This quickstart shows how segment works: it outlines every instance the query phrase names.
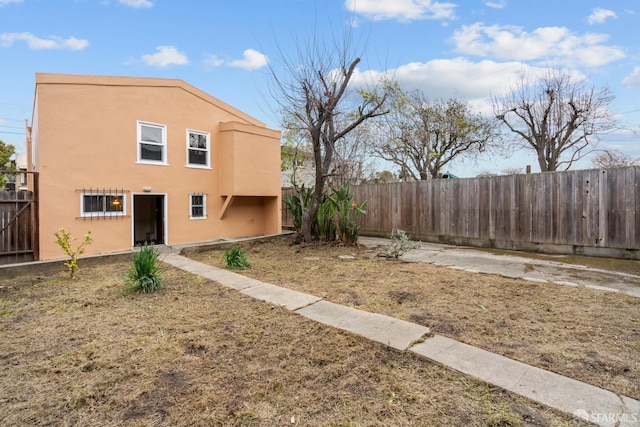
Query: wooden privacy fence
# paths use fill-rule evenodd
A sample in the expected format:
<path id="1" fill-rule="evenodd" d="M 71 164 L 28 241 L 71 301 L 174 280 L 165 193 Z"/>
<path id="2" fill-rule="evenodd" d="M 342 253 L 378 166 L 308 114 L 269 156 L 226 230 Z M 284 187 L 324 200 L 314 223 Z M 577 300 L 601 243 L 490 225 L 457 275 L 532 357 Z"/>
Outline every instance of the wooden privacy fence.
<path id="1" fill-rule="evenodd" d="M 392 228 L 404 229 L 412 238 L 426 241 L 508 249 L 634 258 L 640 259 L 640 166 L 600 170 L 585 170 L 458 179 L 449 179 L 354 186 L 352 191 L 357 202 L 368 201 L 367 214 L 362 217 L 361 235 L 388 236 Z M 290 220 L 284 211 L 283 224 L 290 225 Z M 284 190 L 283 199 L 291 191 Z"/>
<path id="2" fill-rule="evenodd" d="M 22 190 L 0 190 L 0 264 L 5 264 L 38 260 L 38 221 L 37 198 L 37 174 L 23 172 L 29 175 L 29 187 L 36 191 Z"/>

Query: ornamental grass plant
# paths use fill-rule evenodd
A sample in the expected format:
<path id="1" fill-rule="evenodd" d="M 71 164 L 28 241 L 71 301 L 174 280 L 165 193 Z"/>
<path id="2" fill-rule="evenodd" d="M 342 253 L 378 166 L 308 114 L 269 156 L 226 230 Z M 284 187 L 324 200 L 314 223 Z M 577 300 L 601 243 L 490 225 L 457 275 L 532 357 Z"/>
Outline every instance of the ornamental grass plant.
<path id="1" fill-rule="evenodd" d="M 156 291 L 162 289 L 162 279 L 160 271 L 159 257 L 159 253 L 154 246 L 146 244 L 134 253 L 131 266 L 127 274 L 127 281 L 131 290 L 147 293 Z"/>

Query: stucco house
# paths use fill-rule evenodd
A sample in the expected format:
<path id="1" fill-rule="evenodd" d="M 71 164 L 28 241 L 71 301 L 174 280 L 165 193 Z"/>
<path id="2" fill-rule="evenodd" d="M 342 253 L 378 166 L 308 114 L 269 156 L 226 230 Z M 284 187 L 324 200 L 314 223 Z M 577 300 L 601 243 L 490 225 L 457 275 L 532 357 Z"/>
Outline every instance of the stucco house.
<path id="1" fill-rule="evenodd" d="M 54 241 L 54 232 L 63 227 L 80 239 L 90 229 L 95 242 L 87 248 L 86 255 L 127 250 L 144 242 L 166 245 L 188 244 L 223 238 L 267 235 L 281 233 L 280 135 L 278 131 L 266 128 L 265 124 L 181 80 L 172 79 L 54 74 L 37 73 L 32 123 L 27 136 L 31 160 L 30 169 L 39 174 L 39 259 L 60 259 L 64 256 Z"/>

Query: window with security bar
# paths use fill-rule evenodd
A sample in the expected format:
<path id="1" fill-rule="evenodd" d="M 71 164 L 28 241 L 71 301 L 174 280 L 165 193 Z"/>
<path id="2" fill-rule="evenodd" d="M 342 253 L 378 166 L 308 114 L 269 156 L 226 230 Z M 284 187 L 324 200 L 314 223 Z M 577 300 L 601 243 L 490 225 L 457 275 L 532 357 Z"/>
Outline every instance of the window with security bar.
<path id="1" fill-rule="evenodd" d="M 91 190 L 87 191 L 82 191 L 81 198 L 81 217 L 116 217 L 126 215 L 126 198 L 123 191 L 115 190 Z"/>
<path id="2" fill-rule="evenodd" d="M 206 194 L 202 193 L 194 193 L 190 195 L 190 219 L 206 219 Z"/>

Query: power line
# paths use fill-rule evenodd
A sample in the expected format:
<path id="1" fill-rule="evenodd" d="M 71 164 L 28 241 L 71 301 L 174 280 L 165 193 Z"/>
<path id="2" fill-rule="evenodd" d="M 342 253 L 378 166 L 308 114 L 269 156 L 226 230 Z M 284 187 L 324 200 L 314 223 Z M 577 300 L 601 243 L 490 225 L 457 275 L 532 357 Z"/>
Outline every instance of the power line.
<path id="1" fill-rule="evenodd" d="M 26 104 L 19 104 L 3 102 L 0 102 L 0 106 L 9 106 L 16 107 L 27 108 L 30 107 Z"/>
<path id="2" fill-rule="evenodd" d="M 7 134 L 24 135 L 26 134 L 23 132 L 14 132 L 0 131 L 0 133 Z"/>

